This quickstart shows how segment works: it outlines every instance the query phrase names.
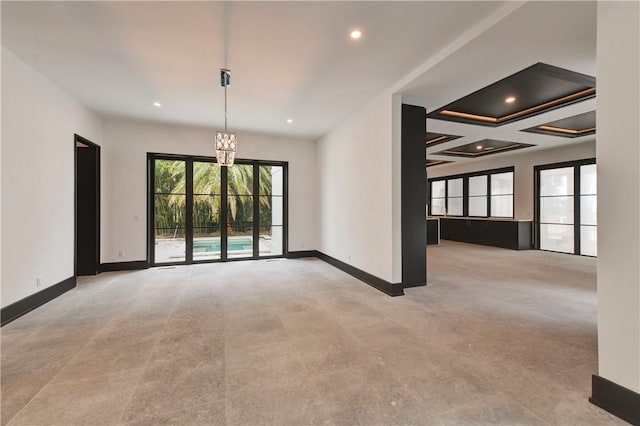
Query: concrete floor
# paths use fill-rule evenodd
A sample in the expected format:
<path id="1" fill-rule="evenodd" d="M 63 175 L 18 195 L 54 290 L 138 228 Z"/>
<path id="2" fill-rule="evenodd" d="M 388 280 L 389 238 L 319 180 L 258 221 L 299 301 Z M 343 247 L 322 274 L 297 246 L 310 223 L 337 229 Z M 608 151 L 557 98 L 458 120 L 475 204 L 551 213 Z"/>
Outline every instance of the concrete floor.
<path id="1" fill-rule="evenodd" d="M 409 289 L 404 297 L 391 298 L 317 259 L 254 261 L 177 267 L 104 274 L 83 280 L 77 288 L 2 328 L 2 424 L 21 425 L 50 424 L 253 424 L 301 425 L 306 424 L 353 425 L 447 424 L 564 425 L 622 424 L 620 420 L 589 404 L 590 376 L 597 371 L 595 259 L 536 251 L 520 252 L 448 242 L 428 249 L 430 287 Z"/>

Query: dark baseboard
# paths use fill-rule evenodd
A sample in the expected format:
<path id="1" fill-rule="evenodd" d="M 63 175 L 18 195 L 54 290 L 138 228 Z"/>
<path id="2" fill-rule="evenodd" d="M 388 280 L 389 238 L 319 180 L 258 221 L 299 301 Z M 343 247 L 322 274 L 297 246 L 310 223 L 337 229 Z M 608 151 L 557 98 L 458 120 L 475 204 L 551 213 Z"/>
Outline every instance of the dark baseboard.
<path id="1" fill-rule="evenodd" d="M 316 256 L 320 259 L 364 282 L 377 289 L 391 296 L 399 296 L 404 295 L 404 286 L 400 283 L 391 283 L 341 261 L 318 251 Z"/>
<path id="2" fill-rule="evenodd" d="M 419 283 L 417 284 L 403 284 L 403 286 L 405 289 L 408 288 L 412 288 L 425 286 L 428 284 L 424 283 Z"/>
<path id="3" fill-rule="evenodd" d="M 318 257 L 318 251 L 316 250 L 308 250 L 304 251 L 290 251 L 288 252 L 286 257 L 291 259 L 302 258 L 314 257 Z"/>
<path id="4" fill-rule="evenodd" d="M 149 263 L 145 260 L 143 261 L 118 262 L 110 263 L 104 263 L 99 265 L 98 272 L 124 271 L 129 270 L 134 270 L 149 269 Z"/>
<path id="5" fill-rule="evenodd" d="M 613 382 L 597 375 L 592 375 L 592 395 L 588 400 L 593 404 L 626 421 L 635 426 L 640 426 L 640 394 L 628 389 Z"/>
<path id="6" fill-rule="evenodd" d="M 3 326 L 10 322 L 31 311 L 55 298 L 68 291 L 76 287 L 76 277 L 74 276 L 61 281 L 61 282 L 37 292 L 1 309 L 0 316 L 1 326 Z"/>

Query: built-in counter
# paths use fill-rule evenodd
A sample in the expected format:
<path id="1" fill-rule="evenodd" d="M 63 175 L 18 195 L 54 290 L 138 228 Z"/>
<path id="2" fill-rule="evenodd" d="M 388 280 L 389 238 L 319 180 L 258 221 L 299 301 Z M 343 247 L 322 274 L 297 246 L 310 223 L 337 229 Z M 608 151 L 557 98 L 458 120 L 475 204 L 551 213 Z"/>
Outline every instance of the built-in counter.
<path id="1" fill-rule="evenodd" d="M 439 235 L 441 239 L 506 248 L 517 250 L 526 250 L 532 248 L 532 221 L 528 220 L 521 220 L 494 218 L 460 217 L 453 217 L 450 216 L 437 218 L 439 222 Z M 427 239 L 429 239 L 429 221 L 436 218 L 427 218 Z"/>

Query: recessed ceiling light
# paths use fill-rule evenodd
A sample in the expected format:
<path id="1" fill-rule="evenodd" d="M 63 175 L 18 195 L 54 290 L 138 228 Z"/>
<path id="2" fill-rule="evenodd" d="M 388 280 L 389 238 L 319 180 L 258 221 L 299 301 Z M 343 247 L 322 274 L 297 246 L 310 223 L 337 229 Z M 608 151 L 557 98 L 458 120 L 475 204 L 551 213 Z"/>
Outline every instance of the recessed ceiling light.
<path id="1" fill-rule="evenodd" d="M 482 145 L 480 145 L 476 146 L 477 149 L 480 150 L 483 148 Z"/>
<path id="2" fill-rule="evenodd" d="M 289 118 L 285 121 L 290 124 L 293 123 L 293 119 Z"/>
<path id="3" fill-rule="evenodd" d="M 362 35 L 362 32 L 359 30 L 353 30 L 352 32 L 351 30 L 350 37 L 353 39 L 360 39 Z"/>
<path id="4" fill-rule="evenodd" d="M 516 98 L 512 96 L 510 96 L 505 99 L 506 104 L 507 103 L 511 103 L 515 102 Z"/>
<path id="5" fill-rule="evenodd" d="M 158 107 L 162 107 L 162 104 L 159 102 L 155 102 L 154 101 L 153 106 Z"/>

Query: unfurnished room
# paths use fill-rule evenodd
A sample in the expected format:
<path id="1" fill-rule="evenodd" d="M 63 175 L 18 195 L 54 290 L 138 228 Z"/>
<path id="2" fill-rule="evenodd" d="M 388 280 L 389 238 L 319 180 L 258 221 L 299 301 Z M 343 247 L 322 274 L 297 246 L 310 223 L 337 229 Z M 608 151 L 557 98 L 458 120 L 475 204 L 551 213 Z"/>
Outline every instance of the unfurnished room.
<path id="1" fill-rule="evenodd" d="M 0 369 L 2 425 L 549 425 L 640 425 L 640 1 L 258 1 L 1 1 Z"/>

